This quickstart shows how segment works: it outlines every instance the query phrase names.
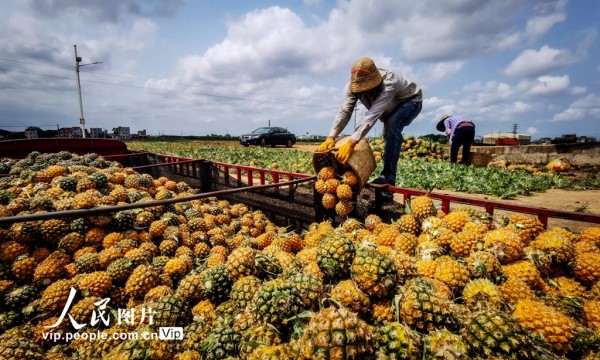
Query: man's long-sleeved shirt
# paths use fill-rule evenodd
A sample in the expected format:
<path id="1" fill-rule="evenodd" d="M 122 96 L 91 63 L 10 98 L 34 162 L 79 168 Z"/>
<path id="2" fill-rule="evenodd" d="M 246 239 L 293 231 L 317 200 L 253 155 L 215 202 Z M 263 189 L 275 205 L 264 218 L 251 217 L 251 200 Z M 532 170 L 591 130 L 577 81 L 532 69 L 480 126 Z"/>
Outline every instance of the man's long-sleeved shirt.
<path id="1" fill-rule="evenodd" d="M 471 121 L 464 117 L 460 116 L 450 116 L 444 120 L 445 132 L 447 135 L 451 143 L 453 136 L 453 135 L 455 131 L 459 124 L 466 122 L 472 123 Z"/>
<path id="2" fill-rule="evenodd" d="M 375 124 L 378 119 L 384 118 L 388 115 L 400 104 L 410 99 L 413 101 L 422 101 L 421 90 L 417 84 L 405 77 L 388 70 L 378 69 L 383 77 L 383 89 L 378 93 L 368 92 L 356 94 L 351 92 L 348 85 L 346 92 L 346 96 L 344 102 L 338 111 L 330 132 L 329 136 L 336 137 L 342 132 L 347 125 L 351 117 L 358 100 L 368 109 L 362 122 L 355 130 L 351 139 L 358 141 L 364 137 Z"/>

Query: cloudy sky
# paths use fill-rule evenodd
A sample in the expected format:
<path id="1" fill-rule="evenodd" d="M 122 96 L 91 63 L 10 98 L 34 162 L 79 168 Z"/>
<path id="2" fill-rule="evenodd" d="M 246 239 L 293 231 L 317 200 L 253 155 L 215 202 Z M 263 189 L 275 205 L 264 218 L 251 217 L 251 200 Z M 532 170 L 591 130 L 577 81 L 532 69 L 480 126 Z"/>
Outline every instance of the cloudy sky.
<path id="1" fill-rule="evenodd" d="M 129 126 L 133 133 L 146 128 L 149 135 L 168 134 L 174 135 L 239 134 L 267 124 L 285 127 L 297 134 L 327 134 L 342 99 L 352 65 L 360 56 L 371 56 L 378 66 L 404 74 L 422 86 L 425 100 L 421 114 L 404 133 L 417 136 L 435 132 L 435 123 L 442 114 L 461 114 L 476 121 L 478 134 L 511 130 L 518 123 L 518 131 L 537 138 L 558 136 L 567 133 L 600 137 L 600 54 L 599 37 L 600 0 L 338 0 L 271 1 L 135 0 L 0 0 L 0 121 L 0 128 L 20 132 L 27 126 L 38 126 L 44 129 L 78 126 L 80 114 L 76 83 L 74 45 L 82 59 L 80 71 L 85 128 Z M 364 108 L 356 111 L 356 122 L 361 122 Z M 379 124 L 368 135 L 377 135 L 382 131 Z M 352 132 L 353 120 L 345 132 Z"/>

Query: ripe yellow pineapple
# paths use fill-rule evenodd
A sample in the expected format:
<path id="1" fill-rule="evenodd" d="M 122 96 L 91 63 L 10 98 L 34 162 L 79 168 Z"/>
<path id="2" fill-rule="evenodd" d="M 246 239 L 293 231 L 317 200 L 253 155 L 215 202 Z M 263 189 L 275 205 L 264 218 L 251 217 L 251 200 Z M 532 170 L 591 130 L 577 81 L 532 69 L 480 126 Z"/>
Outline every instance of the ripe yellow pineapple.
<path id="1" fill-rule="evenodd" d="M 397 228 L 404 232 L 408 232 L 414 234 L 412 235 L 417 235 L 420 229 L 419 225 L 417 221 L 412 214 L 403 214 L 394 224 Z"/>
<path id="2" fill-rule="evenodd" d="M 521 242 L 521 237 L 513 231 L 505 227 L 500 229 L 492 230 L 483 235 L 484 249 L 493 253 L 499 259 L 501 263 L 506 264 L 520 259 L 524 254 L 523 246 Z"/>
<path id="3" fill-rule="evenodd" d="M 581 231 L 579 235 L 580 237 L 580 241 L 590 242 L 594 242 L 596 243 L 600 242 L 600 227 L 598 226 L 592 226 L 594 227 L 589 227 L 585 228 Z"/>
<path id="4" fill-rule="evenodd" d="M 433 277 L 444 282 L 451 287 L 453 291 L 458 291 L 462 289 L 470 279 L 470 273 L 466 266 L 462 265 L 457 261 L 448 256 L 443 256 L 435 260 L 437 263 L 435 272 Z"/>
<path id="5" fill-rule="evenodd" d="M 325 193 L 322 198 L 322 204 L 325 209 L 334 209 L 338 201 L 338 199 L 336 195 L 332 193 Z"/>
<path id="6" fill-rule="evenodd" d="M 359 181 L 358 177 L 355 172 L 351 170 L 346 170 L 342 175 L 342 183 L 346 184 L 353 188 L 357 186 Z"/>
<path id="7" fill-rule="evenodd" d="M 420 222 L 429 217 L 437 215 L 437 210 L 434 203 L 432 199 L 427 196 L 418 196 L 411 199 L 410 204 L 411 213 L 415 218 L 416 220 Z"/>
<path id="8" fill-rule="evenodd" d="M 466 306 L 473 310 L 476 309 L 482 309 L 487 307 L 498 308 L 501 304 L 503 300 L 501 293 L 495 284 L 491 281 L 484 278 L 472 280 L 466 284 L 461 295 Z"/>
<path id="9" fill-rule="evenodd" d="M 346 184 L 340 184 L 336 189 L 336 193 L 337 197 L 341 200 L 347 200 L 352 199 L 353 195 L 354 195 L 352 190 L 350 186 Z"/>
<path id="10" fill-rule="evenodd" d="M 319 170 L 319 171 L 317 175 L 317 179 L 325 181 L 336 178 L 335 177 L 335 171 L 333 167 L 324 167 Z"/>
<path id="11" fill-rule="evenodd" d="M 554 347 L 562 352 L 569 351 L 572 347 L 572 341 L 576 334 L 576 325 L 573 319 L 550 307 L 538 301 L 532 300 L 522 300 L 516 303 L 513 315 L 525 329 L 540 337 L 544 342 Z"/>
<path id="12" fill-rule="evenodd" d="M 364 312 L 371 306 L 370 298 L 358 287 L 354 281 L 347 279 L 349 280 L 343 280 L 337 283 L 331 291 L 331 296 L 343 306 L 354 312 L 359 313 Z"/>
<path id="13" fill-rule="evenodd" d="M 545 285 L 540 273 L 538 269 L 532 261 L 526 260 L 521 260 L 508 264 L 502 266 L 502 270 L 504 274 L 510 277 L 517 277 L 524 281 L 530 288 L 535 289 L 542 289 Z"/>
<path id="14" fill-rule="evenodd" d="M 516 232 L 520 236 L 523 246 L 527 246 L 531 240 L 535 239 L 544 229 L 542 223 L 535 217 L 530 215 L 520 214 L 510 214 L 506 220 L 507 224 L 506 227 Z"/>
<path id="15" fill-rule="evenodd" d="M 455 232 L 461 231 L 465 224 L 470 220 L 468 212 L 463 210 L 455 210 L 448 213 L 443 219 L 443 220 L 448 226 L 451 229 Z"/>
<path id="16" fill-rule="evenodd" d="M 354 207 L 353 203 L 349 201 L 345 200 L 340 200 L 335 206 L 335 210 L 338 215 L 342 216 L 346 216 L 351 213 Z"/>
<path id="17" fill-rule="evenodd" d="M 512 276 L 497 286 L 502 294 L 504 299 L 509 303 L 514 304 L 521 300 L 531 299 L 535 299 L 536 296 L 532 289 L 522 280 L 516 276 Z"/>
<path id="18" fill-rule="evenodd" d="M 581 253 L 577 253 L 572 267 L 573 274 L 575 278 L 585 284 L 594 284 L 600 280 L 600 251 L 595 251 L 593 252 Z"/>

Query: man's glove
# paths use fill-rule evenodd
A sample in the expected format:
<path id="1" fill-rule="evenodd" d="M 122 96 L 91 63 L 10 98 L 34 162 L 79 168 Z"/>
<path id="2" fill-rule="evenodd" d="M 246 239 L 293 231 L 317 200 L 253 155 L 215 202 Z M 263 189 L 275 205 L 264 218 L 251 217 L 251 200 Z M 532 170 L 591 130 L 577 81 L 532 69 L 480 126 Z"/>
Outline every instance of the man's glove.
<path id="1" fill-rule="evenodd" d="M 353 140 L 349 140 L 340 147 L 335 155 L 336 159 L 341 163 L 344 164 L 348 161 L 354 150 L 354 148 L 356 144 Z"/>
<path id="2" fill-rule="evenodd" d="M 331 149 L 335 146 L 335 141 L 333 137 L 329 137 L 321 144 L 320 144 L 317 150 L 319 152 L 325 152 Z"/>

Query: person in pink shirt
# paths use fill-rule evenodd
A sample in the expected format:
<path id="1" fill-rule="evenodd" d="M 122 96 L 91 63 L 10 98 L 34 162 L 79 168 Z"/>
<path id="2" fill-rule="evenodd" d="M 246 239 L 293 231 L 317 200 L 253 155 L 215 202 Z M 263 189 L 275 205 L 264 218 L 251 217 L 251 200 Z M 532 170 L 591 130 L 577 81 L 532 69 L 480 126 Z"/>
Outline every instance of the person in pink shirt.
<path id="1" fill-rule="evenodd" d="M 451 144 L 450 157 L 450 161 L 453 163 L 457 163 L 458 152 L 462 145 L 462 157 L 461 164 L 470 165 L 470 149 L 475 137 L 475 126 L 473 122 L 464 117 L 455 115 L 443 115 L 437 124 L 436 129 L 441 132 L 445 132 Z"/>

